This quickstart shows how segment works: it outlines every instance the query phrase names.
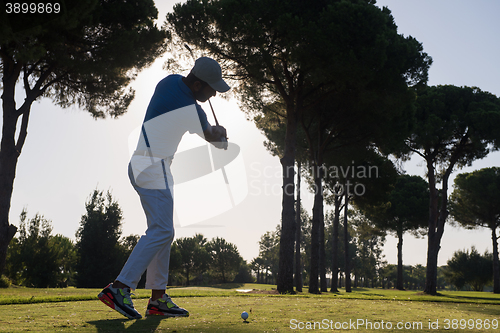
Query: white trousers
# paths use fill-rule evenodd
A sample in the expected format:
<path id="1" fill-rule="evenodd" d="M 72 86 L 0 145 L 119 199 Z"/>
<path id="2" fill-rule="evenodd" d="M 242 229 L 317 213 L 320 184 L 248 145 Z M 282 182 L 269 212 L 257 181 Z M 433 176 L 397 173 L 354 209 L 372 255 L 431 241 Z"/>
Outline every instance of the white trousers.
<path id="1" fill-rule="evenodd" d="M 157 161 L 145 168 L 140 166 L 142 162 L 147 163 L 150 157 L 134 156 L 129 165 L 129 178 L 134 188 L 138 194 L 147 219 L 147 230 L 138 242 L 121 271 L 117 279 L 132 289 L 136 288 L 143 273 L 147 268 L 146 289 L 162 290 L 166 288 L 168 280 L 171 245 L 174 237 L 173 216 L 173 181 L 170 171 L 170 163 L 163 160 Z"/>

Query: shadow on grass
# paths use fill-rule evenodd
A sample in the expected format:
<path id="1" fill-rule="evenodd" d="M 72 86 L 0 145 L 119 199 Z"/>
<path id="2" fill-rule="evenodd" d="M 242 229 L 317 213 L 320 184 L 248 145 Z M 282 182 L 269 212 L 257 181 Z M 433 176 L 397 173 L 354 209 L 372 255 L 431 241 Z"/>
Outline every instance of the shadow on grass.
<path id="1" fill-rule="evenodd" d="M 439 305 L 442 307 L 449 308 L 451 312 L 459 310 L 462 312 L 472 312 L 476 313 L 480 315 L 489 315 L 494 316 L 498 318 L 499 310 L 497 305 L 484 303 L 482 304 L 476 303 L 470 304 L 472 303 L 453 303 L 443 303 Z M 477 317 L 481 318 L 480 316 Z"/>
<path id="2" fill-rule="evenodd" d="M 152 316 L 154 317 L 150 317 L 137 320 L 119 319 L 109 319 L 93 321 L 88 321 L 87 323 L 96 327 L 98 333 L 105 332 L 155 332 L 159 325 L 162 319 L 167 319 L 167 318 L 156 316 Z M 129 321 L 134 321 L 131 325 L 127 327 L 125 323 L 131 322 Z"/>
<path id="3" fill-rule="evenodd" d="M 356 293 L 355 294 L 367 296 L 369 298 L 378 297 L 385 298 L 388 296 L 382 293 L 376 293 L 375 294 L 374 289 L 359 288 L 360 287 L 356 288 L 352 288 L 352 292 Z M 346 295 L 353 294 L 345 292 L 342 294 Z"/>
<path id="4" fill-rule="evenodd" d="M 192 288 L 190 289 L 197 288 L 208 288 L 223 289 L 227 290 L 239 288 L 243 287 L 246 283 L 224 283 L 220 284 L 202 284 L 186 285 L 170 286 L 166 287 L 170 290 Z"/>
<path id="5" fill-rule="evenodd" d="M 207 286 L 210 287 L 220 289 L 233 289 L 242 287 L 246 284 L 242 283 L 227 283 L 223 284 L 219 284 L 209 285 Z"/>
<path id="6" fill-rule="evenodd" d="M 499 298 L 497 297 L 491 296 L 493 297 L 487 297 L 467 296 L 453 295 L 445 294 L 440 294 L 440 296 L 443 296 L 448 298 L 464 300 L 481 300 L 491 302 L 497 304 L 499 300 Z"/>
<path id="7" fill-rule="evenodd" d="M 454 302 L 455 299 L 457 303 L 466 303 L 471 302 L 469 303 L 484 304 L 499 304 L 500 298 L 498 295 L 492 294 L 484 293 L 482 294 L 486 296 L 480 296 L 472 295 L 474 296 L 459 295 L 455 295 L 448 293 L 441 293 L 439 292 L 434 295 L 428 294 L 423 292 L 419 292 L 414 295 L 419 296 L 429 296 L 425 301 L 448 302 Z M 437 297 L 434 301 L 434 297 Z"/>

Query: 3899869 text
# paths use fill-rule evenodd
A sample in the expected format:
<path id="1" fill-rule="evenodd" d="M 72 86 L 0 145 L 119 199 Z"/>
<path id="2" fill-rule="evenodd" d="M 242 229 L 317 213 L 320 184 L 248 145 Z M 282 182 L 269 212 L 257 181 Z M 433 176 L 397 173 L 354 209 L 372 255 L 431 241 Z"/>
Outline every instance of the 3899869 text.
<path id="1" fill-rule="evenodd" d="M 449 329 L 458 330 L 456 329 L 469 330 L 484 329 L 488 330 L 492 329 L 495 330 L 499 328 L 499 319 L 467 319 L 469 320 L 463 319 L 445 319 L 443 322 L 443 328 L 447 330 Z"/>
<path id="2" fill-rule="evenodd" d="M 56 2 L 54 3 L 50 3 L 26 2 L 20 3 L 16 2 L 10 3 L 10 2 L 5 4 L 5 12 L 8 14 L 56 14 L 60 13 L 61 9 L 61 4 Z"/>

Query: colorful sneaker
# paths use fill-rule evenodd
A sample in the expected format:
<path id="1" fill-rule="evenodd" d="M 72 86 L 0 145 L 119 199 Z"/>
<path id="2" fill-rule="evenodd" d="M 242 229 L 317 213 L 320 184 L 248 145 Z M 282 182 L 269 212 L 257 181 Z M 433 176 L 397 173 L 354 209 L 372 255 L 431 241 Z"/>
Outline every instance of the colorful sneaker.
<path id="1" fill-rule="evenodd" d="M 102 302 L 123 315 L 130 319 L 140 319 L 142 318 L 141 314 L 136 311 L 132 302 L 131 297 L 130 288 L 125 288 L 121 289 L 112 287 L 112 283 L 111 283 L 106 287 L 99 293 L 98 297 Z"/>
<path id="2" fill-rule="evenodd" d="M 161 298 L 155 301 L 151 301 L 151 297 L 149 300 L 146 312 L 146 316 L 157 315 L 169 317 L 188 317 L 190 313 L 186 310 L 177 306 L 176 304 L 172 302 L 171 298 L 166 293 Z"/>

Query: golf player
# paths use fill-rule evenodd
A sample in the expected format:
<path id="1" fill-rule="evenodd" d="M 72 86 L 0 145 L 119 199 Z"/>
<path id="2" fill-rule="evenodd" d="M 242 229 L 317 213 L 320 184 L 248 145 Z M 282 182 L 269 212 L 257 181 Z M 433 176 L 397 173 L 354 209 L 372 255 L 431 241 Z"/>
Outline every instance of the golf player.
<path id="1" fill-rule="evenodd" d="M 173 180 L 170 170 L 170 165 L 182 137 L 186 132 L 197 134 L 218 148 L 223 149 L 227 148 L 226 131 L 223 126 L 212 126 L 208 123 L 206 114 L 196 101 L 205 102 L 219 92 L 227 92 L 230 88 L 223 79 L 220 65 L 213 59 L 206 57 L 198 58 L 190 73 L 185 77 L 178 75 L 169 75 L 158 83 L 147 109 L 137 147 L 130 161 L 128 170 L 131 183 L 138 194 L 147 219 L 147 229 L 136 245 L 116 280 L 104 288 L 98 296 L 101 301 L 130 319 L 141 319 L 141 315 L 134 307 L 131 297 L 131 290 L 135 289 L 143 273 L 147 268 L 146 289 L 152 290 L 145 316 L 154 315 L 161 315 L 170 317 L 189 316 L 189 312 L 175 304 L 165 292 L 168 281 L 169 265 L 171 245 L 174 237 L 173 216 Z"/>

